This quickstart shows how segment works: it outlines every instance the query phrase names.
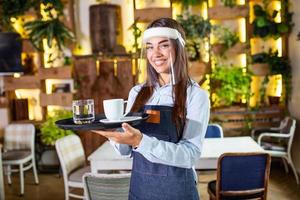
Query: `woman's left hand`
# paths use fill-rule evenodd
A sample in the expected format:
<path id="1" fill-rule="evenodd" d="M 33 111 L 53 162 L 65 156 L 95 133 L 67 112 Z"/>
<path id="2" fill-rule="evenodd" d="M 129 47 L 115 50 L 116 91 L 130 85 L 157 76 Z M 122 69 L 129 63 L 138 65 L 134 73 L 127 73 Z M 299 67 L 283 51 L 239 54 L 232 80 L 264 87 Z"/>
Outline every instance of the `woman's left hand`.
<path id="1" fill-rule="evenodd" d="M 121 144 L 127 144 L 132 146 L 133 147 L 138 147 L 143 136 L 141 132 L 137 129 L 133 128 L 133 127 L 126 123 L 123 123 L 122 126 L 124 132 L 106 131 L 99 131 L 93 130 L 93 132 L 94 132 L 108 138 L 109 139 Z"/>

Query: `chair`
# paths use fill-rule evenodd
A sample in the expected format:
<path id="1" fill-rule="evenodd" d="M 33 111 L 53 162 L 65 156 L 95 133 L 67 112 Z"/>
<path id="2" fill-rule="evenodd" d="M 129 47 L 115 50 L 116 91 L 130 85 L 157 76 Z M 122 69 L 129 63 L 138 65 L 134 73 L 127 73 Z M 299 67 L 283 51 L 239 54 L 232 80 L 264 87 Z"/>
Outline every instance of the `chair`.
<path id="1" fill-rule="evenodd" d="M 4 137 L 4 152 L 2 156 L 2 163 L 5 168 L 5 173 L 8 179 L 8 183 L 11 184 L 11 172 L 20 172 L 20 195 L 24 195 L 24 171 L 28 170 L 33 167 L 33 172 L 36 185 L 39 183 L 36 166 L 34 145 L 35 143 L 35 129 L 34 125 L 30 124 L 10 124 L 5 128 Z M 18 166 L 20 169 L 12 169 L 12 166 Z"/>
<path id="2" fill-rule="evenodd" d="M 288 130 L 287 124 L 288 126 L 288 122 L 290 118 L 291 117 L 287 116 L 279 123 L 281 124 L 277 127 L 261 128 L 252 129 L 251 134 L 251 136 L 254 140 L 256 137 L 256 136 L 263 132 L 269 132 L 280 133 L 284 133 L 288 131 L 287 128 Z"/>
<path id="3" fill-rule="evenodd" d="M 223 131 L 222 127 L 218 124 L 208 124 L 207 130 L 206 131 L 205 138 L 223 138 Z"/>
<path id="4" fill-rule="evenodd" d="M 123 173 L 115 174 L 96 174 L 86 173 L 83 177 L 84 188 L 85 192 L 84 193 L 86 197 L 87 200 L 123 200 L 128 199 L 129 192 L 130 178 L 131 174 L 130 173 L 126 173 L 122 174 Z"/>
<path id="5" fill-rule="evenodd" d="M 281 133 L 272 133 L 266 132 L 259 135 L 258 140 L 258 144 L 262 146 L 265 150 L 269 154 L 274 157 L 282 158 L 285 168 L 286 172 L 288 172 L 288 167 L 287 163 L 290 165 L 293 171 L 297 184 L 299 184 L 299 178 L 294 164 L 292 160 L 291 153 L 291 149 L 295 131 L 296 127 L 296 120 L 291 118 L 289 118 L 287 122 L 287 129 L 286 127 L 287 132 Z M 268 142 L 269 143 L 263 143 L 263 139 L 266 139 L 264 138 L 273 139 L 284 139 L 287 146 L 283 146 L 279 144 L 276 142 L 272 143 Z"/>
<path id="6" fill-rule="evenodd" d="M 85 155 L 83 147 L 79 136 L 73 134 L 64 137 L 57 140 L 55 144 L 56 149 L 59 159 L 63 175 L 65 192 L 65 200 L 67 200 L 71 197 L 82 199 L 85 197 L 71 192 L 70 190 L 75 188 L 79 188 L 83 190 L 82 176 L 87 172 L 90 172 L 90 167 L 85 165 Z"/>
<path id="7" fill-rule="evenodd" d="M 270 169 L 270 163 L 271 159 L 269 154 L 265 153 L 260 153 L 257 152 L 253 153 L 225 153 L 220 156 L 218 160 L 217 179 L 208 183 L 208 192 L 211 200 L 214 199 L 219 200 L 254 199 L 267 199 L 267 194 L 268 184 Z"/>

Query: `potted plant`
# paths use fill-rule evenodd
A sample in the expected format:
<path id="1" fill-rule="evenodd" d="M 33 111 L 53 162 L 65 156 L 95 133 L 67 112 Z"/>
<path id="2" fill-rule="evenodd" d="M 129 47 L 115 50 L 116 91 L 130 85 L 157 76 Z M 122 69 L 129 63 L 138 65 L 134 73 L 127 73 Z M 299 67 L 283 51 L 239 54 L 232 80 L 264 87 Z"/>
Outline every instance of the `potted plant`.
<path id="1" fill-rule="evenodd" d="M 259 76 L 265 76 L 269 74 L 270 72 L 268 61 L 269 58 L 267 53 L 263 52 L 261 53 L 260 53 L 252 55 L 252 64 L 250 66 L 252 71 L 254 75 Z"/>
<path id="2" fill-rule="evenodd" d="M 183 14 L 185 15 L 178 15 L 177 18 L 178 22 L 182 25 L 185 31 L 186 35 L 186 46 L 190 63 L 190 75 L 195 77 L 200 75 L 200 76 L 208 72 L 209 71 L 208 67 L 209 65 L 208 64 L 203 62 L 202 58 L 205 53 L 208 53 L 206 49 L 205 48 L 205 43 L 209 43 L 209 34 L 211 33 L 212 27 L 211 23 L 207 20 L 203 19 L 201 16 L 195 15 L 191 15 L 187 13 Z M 196 68 L 200 68 L 201 69 L 196 69 Z"/>
<path id="3" fill-rule="evenodd" d="M 59 120 L 72 117 L 72 112 L 67 110 L 55 110 L 52 115 L 48 115 L 46 120 L 41 126 L 41 139 L 42 143 L 49 146 L 53 146 L 55 144 L 56 140 L 65 136 L 72 134 L 74 134 L 74 132 L 70 130 L 65 130 L 57 127 L 55 124 L 56 121 Z"/>
<path id="4" fill-rule="evenodd" d="M 276 51 L 272 52 L 270 49 L 268 53 L 264 52 L 253 55 L 252 56 L 252 62 L 253 64 L 251 66 L 252 70 L 255 75 L 274 75 L 281 74 L 286 93 L 286 99 L 288 100 L 290 96 L 291 90 L 291 67 L 289 61 L 286 57 L 278 56 L 278 51 Z M 268 83 L 267 78 L 264 82 L 264 85 Z"/>
<path id="5" fill-rule="evenodd" d="M 233 7 L 237 5 L 237 4 L 236 0 L 221 0 L 221 1 L 224 6 L 232 8 Z"/>
<path id="6" fill-rule="evenodd" d="M 229 28 L 221 26 L 216 26 L 213 28 L 212 35 L 214 36 L 215 40 L 214 44 L 212 46 L 212 51 L 215 55 L 219 55 L 223 56 L 225 52 L 239 42 L 239 36 L 234 32 L 229 29 Z"/>
<path id="7" fill-rule="evenodd" d="M 40 134 L 38 135 L 37 152 L 37 157 L 38 167 L 40 171 L 51 172 L 58 172 L 59 168 L 59 162 L 57 154 L 55 148 L 55 143 L 58 139 L 74 133 L 73 131 L 60 129 L 54 123 L 58 120 L 72 117 L 72 112 L 67 110 L 55 110 L 52 115 L 48 115 L 46 121 L 42 123 L 40 131 Z"/>
<path id="8" fill-rule="evenodd" d="M 35 3 L 39 5 L 43 4 L 42 8 L 44 13 L 41 17 L 32 21 L 25 23 L 24 27 L 28 34 L 29 39 L 32 43 L 34 47 L 40 51 L 44 52 L 47 48 L 53 48 L 58 50 L 58 53 L 54 53 L 47 50 L 48 56 L 47 63 L 51 65 L 55 60 L 60 60 L 64 63 L 63 50 L 67 42 L 74 41 L 74 36 L 72 32 L 67 28 L 61 20 L 63 16 L 63 11 L 64 5 L 60 0 L 54 1 L 43 0 L 39 0 Z M 48 40 L 46 44 L 43 43 L 44 39 Z M 40 7 L 38 7 L 36 11 L 40 12 Z"/>
<path id="9" fill-rule="evenodd" d="M 279 12 L 278 10 L 273 10 L 272 14 L 269 13 L 267 9 L 268 5 L 268 3 L 264 1 L 264 6 L 258 5 L 259 4 L 254 5 L 254 12 L 255 18 L 253 22 L 253 35 L 256 36 L 263 38 L 268 37 L 272 37 L 275 39 L 279 38 L 282 34 L 288 33 L 290 32 L 293 25 L 292 20 L 292 13 L 286 12 L 284 13 L 283 20 L 282 22 L 275 22 L 275 19 Z M 284 2 L 282 6 L 286 6 Z"/>
<path id="10" fill-rule="evenodd" d="M 242 98 L 249 99 L 251 94 L 250 89 L 251 79 L 251 75 L 248 73 L 243 71 L 243 68 L 239 67 L 231 66 L 222 66 L 218 65 L 220 66 L 216 66 L 211 76 L 211 86 L 212 90 L 211 91 L 213 95 L 212 103 L 213 107 L 225 106 L 229 106 L 235 104 L 233 103 L 239 102 L 240 104 Z"/>

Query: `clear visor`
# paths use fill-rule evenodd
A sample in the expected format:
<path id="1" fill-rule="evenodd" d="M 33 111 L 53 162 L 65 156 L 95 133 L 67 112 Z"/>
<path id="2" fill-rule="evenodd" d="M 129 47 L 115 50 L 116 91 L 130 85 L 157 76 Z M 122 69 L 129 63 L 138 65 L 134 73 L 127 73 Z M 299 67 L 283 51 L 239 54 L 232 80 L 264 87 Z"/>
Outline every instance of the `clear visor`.
<path id="1" fill-rule="evenodd" d="M 176 50 L 179 44 L 178 40 L 176 40 L 166 37 L 154 37 L 146 40 L 142 43 L 140 59 L 138 61 L 138 67 L 137 74 L 139 83 L 145 83 L 152 86 L 159 83 L 164 85 L 168 84 L 175 85 L 178 81 L 176 70 L 177 70 L 176 63 Z"/>

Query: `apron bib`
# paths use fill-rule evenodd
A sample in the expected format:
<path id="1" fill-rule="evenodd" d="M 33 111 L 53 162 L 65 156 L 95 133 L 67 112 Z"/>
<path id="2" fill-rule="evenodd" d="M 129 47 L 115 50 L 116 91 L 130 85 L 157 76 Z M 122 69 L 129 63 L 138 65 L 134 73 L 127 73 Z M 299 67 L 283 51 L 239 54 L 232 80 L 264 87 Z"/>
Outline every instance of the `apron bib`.
<path id="1" fill-rule="evenodd" d="M 153 163 L 143 157 L 140 153 L 133 151 L 133 163 L 129 195 L 129 200 L 199 200 L 198 192 L 194 178 L 192 169 L 181 168 L 157 163 Z M 146 105 L 143 111 L 150 114 L 149 119 L 145 122 L 137 127 L 142 133 L 152 137 L 155 137 L 160 140 L 176 143 L 179 141 L 176 130 L 176 127 L 172 120 L 172 107 L 166 106 L 156 106 Z"/>

